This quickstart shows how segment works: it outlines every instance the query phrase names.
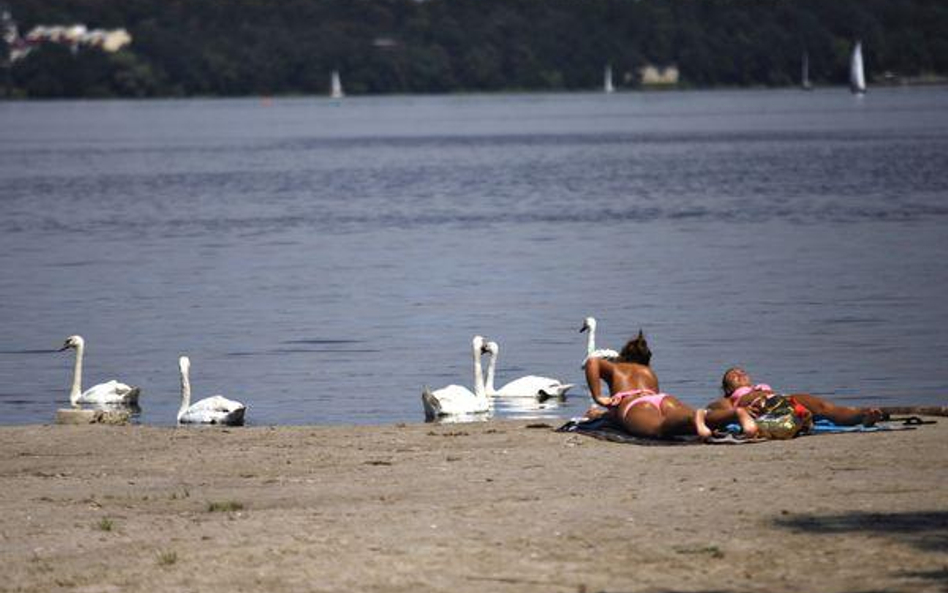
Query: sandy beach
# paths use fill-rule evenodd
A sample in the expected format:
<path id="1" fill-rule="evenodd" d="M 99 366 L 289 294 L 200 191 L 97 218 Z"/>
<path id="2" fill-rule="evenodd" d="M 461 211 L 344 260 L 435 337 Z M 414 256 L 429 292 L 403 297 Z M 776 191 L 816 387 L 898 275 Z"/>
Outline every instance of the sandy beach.
<path id="1" fill-rule="evenodd" d="M 945 591 L 948 581 L 948 423 L 944 420 L 912 431 L 814 436 L 789 441 L 737 446 L 646 447 L 605 442 L 516 421 L 453 425 L 188 429 L 142 426 L 33 426 L 0 428 L 0 591 L 514 591 L 518 592 L 591 591 Z"/>

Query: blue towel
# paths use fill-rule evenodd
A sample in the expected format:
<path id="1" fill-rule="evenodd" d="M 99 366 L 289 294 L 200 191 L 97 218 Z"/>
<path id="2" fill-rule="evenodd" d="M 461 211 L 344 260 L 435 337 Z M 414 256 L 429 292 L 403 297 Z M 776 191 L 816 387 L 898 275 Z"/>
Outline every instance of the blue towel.
<path id="1" fill-rule="evenodd" d="M 864 426 L 860 425 L 850 426 L 846 426 L 838 425 L 827 419 L 822 418 L 814 421 L 813 426 L 809 432 L 812 434 L 833 433 L 858 432 L 873 432 L 895 430 L 913 429 L 910 427 L 885 423 L 878 423 L 873 426 Z"/>

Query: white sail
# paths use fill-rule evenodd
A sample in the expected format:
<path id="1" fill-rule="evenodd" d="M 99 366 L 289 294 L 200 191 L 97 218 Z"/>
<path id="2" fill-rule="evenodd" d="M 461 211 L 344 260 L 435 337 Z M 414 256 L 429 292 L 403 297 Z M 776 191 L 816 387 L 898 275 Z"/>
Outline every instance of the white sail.
<path id="1" fill-rule="evenodd" d="M 615 89 L 612 80 L 612 70 L 610 65 L 606 65 L 604 75 L 604 85 L 603 89 L 605 93 L 611 93 L 615 91 Z"/>
<path id="2" fill-rule="evenodd" d="M 857 41 L 852 53 L 850 68 L 850 83 L 851 91 L 858 94 L 865 93 L 866 89 L 861 43 Z"/>
<path id="3" fill-rule="evenodd" d="M 331 98 L 336 99 L 340 99 L 344 97 L 344 95 L 338 71 L 333 70 L 331 80 Z"/>

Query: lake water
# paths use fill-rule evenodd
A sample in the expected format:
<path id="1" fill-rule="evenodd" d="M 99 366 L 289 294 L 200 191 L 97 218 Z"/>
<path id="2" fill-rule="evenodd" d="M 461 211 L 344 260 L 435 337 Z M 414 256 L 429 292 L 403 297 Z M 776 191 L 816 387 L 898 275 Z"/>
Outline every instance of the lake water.
<path id="1" fill-rule="evenodd" d="M 662 388 L 695 405 L 714 398 L 724 368 L 739 363 L 780 390 L 812 391 L 843 402 L 880 405 L 948 404 L 948 89 L 944 88 L 890 88 L 855 97 L 843 89 L 593 94 L 276 99 L 0 103 L 0 424 L 46 423 L 67 403 L 74 354 L 48 352 L 76 332 L 86 338 L 85 386 L 112 378 L 143 386 L 141 423 L 171 424 L 179 403 L 178 355 L 189 354 L 195 397 L 221 393 L 248 403 L 250 424 L 420 422 L 422 385 L 472 384 L 470 340 L 476 332 L 500 342 L 499 383 L 530 373 L 578 383 L 565 403 L 540 410 L 498 406 L 497 416 L 567 417 L 583 411 L 589 402 L 581 370 L 585 337 L 577 331 L 587 314 L 599 318 L 599 345 L 618 348 L 641 327 L 650 339 Z"/>

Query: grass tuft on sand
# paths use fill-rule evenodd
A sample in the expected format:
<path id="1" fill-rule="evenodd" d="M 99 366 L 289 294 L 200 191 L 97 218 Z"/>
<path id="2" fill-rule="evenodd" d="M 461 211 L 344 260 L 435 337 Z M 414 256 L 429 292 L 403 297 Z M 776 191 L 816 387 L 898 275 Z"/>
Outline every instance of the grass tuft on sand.
<path id="1" fill-rule="evenodd" d="M 233 512 L 243 510 L 244 506 L 242 503 L 234 501 L 229 501 L 215 502 L 213 501 L 208 503 L 207 508 L 207 512 Z"/>
<path id="2" fill-rule="evenodd" d="M 709 545 L 707 546 L 678 546 L 673 548 L 676 553 L 681 554 L 707 555 L 713 558 L 723 558 L 725 554 L 717 545 Z"/>
<path id="3" fill-rule="evenodd" d="M 161 566 L 169 566 L 175 564 L 177 561 L 177 553 L 174 551 L 164 551 L 158 554 L 157 563 Z"/>

